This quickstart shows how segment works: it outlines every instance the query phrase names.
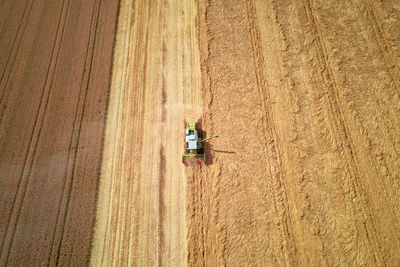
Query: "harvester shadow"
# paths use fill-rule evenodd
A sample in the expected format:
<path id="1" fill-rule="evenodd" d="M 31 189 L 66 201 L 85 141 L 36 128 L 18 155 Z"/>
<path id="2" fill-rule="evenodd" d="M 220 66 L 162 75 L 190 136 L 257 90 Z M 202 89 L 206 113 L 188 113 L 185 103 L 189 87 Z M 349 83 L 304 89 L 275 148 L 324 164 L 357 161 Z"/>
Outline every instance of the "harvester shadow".
<path id="1" fill-rule="evenodd" d="M 207 143 L 205 144 L 204 145 L 205 161 L 205 165 L 208 166 L 213 164 L 213 158 L 211 154 L 211 145 Z"/>
<path id="2" fill-rule="evenodd" d="M 207 142 L 205 142 L 203 146 L 203 151 L 205 154 L 205 165 L 208 166 L 213 164 L 213 158 L 212 158 L 210 146 L 212 146 Z M 203 129 L 202 120 L 201 118 L 196 121 L 196 123 L 200 136 L 204 138 L 205 137 L 207 136 L 207 132 Z"/>
<path id="3" fill-rule="evenodd" d="M 206 157 L 206 159 L 204 163 L 207 166 L 212 165 L 214 161 L 214 160 L 211 154 L 212 151 L 221 152 L 231 153 L 235 153 L 237 152 L 229 151 L 225 151 L 213 150 L 212 148 L 212 144 L 205 142 L 203 146 L 203 150 Z M 206 131 L 203 128 L 202 119 L 200 119 L 196 121 L 196 125 L 198 126 L 198 130 L 203 139 L 204 138 L 208 136 Z"/>

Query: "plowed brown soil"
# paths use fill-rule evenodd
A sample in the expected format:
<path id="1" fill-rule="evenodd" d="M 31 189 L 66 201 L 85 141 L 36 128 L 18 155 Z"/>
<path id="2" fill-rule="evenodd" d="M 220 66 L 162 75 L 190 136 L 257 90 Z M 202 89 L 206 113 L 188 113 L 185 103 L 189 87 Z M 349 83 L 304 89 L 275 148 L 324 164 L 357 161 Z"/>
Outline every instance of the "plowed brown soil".
<path id="1" fill-rule="evenodd" d="M 108 101 L 108 93 L 115 25 L 118 5 L 115 1 L 84 1 L 6 0 L 0 2 L 0 188 L 0 266 L 84 266 L 88 261 L 92 228 L 94 221 L 96 190 L 98 182 L 106 106 Z"/>

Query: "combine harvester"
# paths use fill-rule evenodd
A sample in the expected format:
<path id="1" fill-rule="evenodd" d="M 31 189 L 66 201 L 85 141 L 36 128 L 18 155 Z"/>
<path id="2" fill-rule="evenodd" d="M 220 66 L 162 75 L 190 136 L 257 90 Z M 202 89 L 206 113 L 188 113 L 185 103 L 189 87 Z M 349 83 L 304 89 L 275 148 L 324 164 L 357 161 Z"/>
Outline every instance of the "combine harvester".
<path id="1" fill-rule="evenodd" d="M 185 153 L 182 157 L 182 162 L 187 166 L 191 164 L 200 163 L 205 163 L 205 154 L 202 143 L 213 138 L 218 137 L 218 134 L 207 138 L 201 139 L 202 138 L 200 130 L 196 129 L 195 125 L 195 121 L 189 121 L 188 127 L 185 130 Z"/>

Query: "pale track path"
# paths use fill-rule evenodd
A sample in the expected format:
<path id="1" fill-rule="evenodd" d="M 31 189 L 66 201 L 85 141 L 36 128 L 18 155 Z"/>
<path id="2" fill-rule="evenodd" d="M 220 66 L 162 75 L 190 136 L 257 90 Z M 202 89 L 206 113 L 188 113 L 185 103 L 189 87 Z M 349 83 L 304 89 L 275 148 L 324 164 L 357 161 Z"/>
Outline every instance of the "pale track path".
<path id="1" fill-rule="evenodd" d="M 114 64 L 107 121 L 103 160 L 98 197 L 97 213 L 90 265 L 95 266 L 186 266 L 186 182 L 181 157 L 183 151 L 184 119 L 198 119 L 202 111 L 200 92 L 200 67 L 195 25 L 196 7 L 194 1 L 158 1 L 152 2 L 123 0 L 120 4 L 117 39 L 114 54 Z"/>

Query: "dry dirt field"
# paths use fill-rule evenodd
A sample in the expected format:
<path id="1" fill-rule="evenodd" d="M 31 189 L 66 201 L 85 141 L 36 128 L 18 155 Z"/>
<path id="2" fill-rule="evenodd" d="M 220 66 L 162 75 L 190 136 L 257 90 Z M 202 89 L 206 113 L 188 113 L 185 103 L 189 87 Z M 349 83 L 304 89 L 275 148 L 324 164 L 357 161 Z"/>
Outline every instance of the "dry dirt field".
<path id="1" fill-rule="evenodd" d="M 0 4 L 0 217 L 0 265 L 65 265 L 69 264 L 99 266 L 400 266 L 400 5 L 399 1 L 375 0 L 334 1 L 314 0 L 186 0 L 54 1 L 50 6 L 41 1 L 19 1 L 3 0 Z M 219 134 L 219 138 L 211 140 L 206 147 L 207 163 L 187 168 L 181 164 L 185 122 L 194 118 L 207 135 Z"/>
<path id="2" fill-rule="evenodd" d="M 118 6 L 115 1 L 79 0 L 50 1 L 42 0 L 0 0 L 0 266 L 81 266 L 88 262 L 94 218 L 96 194 L 100 167 L 106 105 L 108 101 L 109 80 Z"/>

